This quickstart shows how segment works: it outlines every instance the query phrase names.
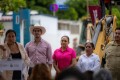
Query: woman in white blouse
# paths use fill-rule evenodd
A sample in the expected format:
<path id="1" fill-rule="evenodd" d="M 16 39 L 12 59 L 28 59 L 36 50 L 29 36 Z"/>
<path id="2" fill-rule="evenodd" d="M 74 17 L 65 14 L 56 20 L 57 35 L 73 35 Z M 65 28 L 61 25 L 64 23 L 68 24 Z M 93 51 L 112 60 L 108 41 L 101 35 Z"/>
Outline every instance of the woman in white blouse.
<path id="1" fill-rule="evenodd" d="M 78 63 L 77 61 L 77 66 L 80 70 L 82 72 L 88 71 L 89 70 L 95 72 L 99 70 L 100 68 L 100 61 L 99 56 L 93 53 L 94 48 L 94 44 L 90 42 L 87 42 L 85 45 L 85 51 L 86 53 L 81 55 L 79 58 Z"/>

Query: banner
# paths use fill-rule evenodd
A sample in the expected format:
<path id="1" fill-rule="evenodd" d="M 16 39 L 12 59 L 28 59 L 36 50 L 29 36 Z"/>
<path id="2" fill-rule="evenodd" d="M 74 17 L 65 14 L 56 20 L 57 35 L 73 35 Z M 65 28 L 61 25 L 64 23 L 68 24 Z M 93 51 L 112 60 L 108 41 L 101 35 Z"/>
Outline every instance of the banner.
<path id="1" fill-rule="evenodd" d="M 22 71 L 23 70 L 24 64 L 23 60 L 0 60 L 0 71 L 9 70 L 21 70 Z"/>
<path id="2" fill-rule="evenodd" d="M 95 24 L 96 18 L 101 19 L 101 7 L 99 6 L 89 6 L 89 12 L 92 20 L 93 26 Z"/>

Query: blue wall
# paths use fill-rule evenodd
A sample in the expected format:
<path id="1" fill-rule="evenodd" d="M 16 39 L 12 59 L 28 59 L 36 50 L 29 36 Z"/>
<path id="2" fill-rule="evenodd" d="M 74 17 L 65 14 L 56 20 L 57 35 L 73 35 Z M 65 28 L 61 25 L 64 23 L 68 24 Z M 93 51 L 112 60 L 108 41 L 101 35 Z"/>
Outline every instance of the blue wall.
<path id="1" fill-rule="evenodd" d="M 25 21 L 24 27 L 25 25 L 24 30 L 24 45 L 28 42 L 30 41 L 30 34 L 29 30 L 30 24 L 30 10 L 26 9 L 21 9 L 20 12 L 20 19 Z"/>
<path id="2" fill-rule="evenodd" d="M 20 16 L 19 12 L 13 12 L 13 28 L 16 32 L 17 36 L 16 34 L 16 41 L 19 42 L 20 42 Z"/>
<path id="3" fill-rule="evenodd" d="M 24 45 L 28 42 L 30 41 L 30 34 L 29 30 L 30 24 L 30 10 L 28 9 L 21 9 L 20 11 L 16 13 L 15 11 L 13 14 L 13 28 L 16 32 L 17 33 L 17 37 L 16 38 L 17 42 L 20 42 L 20 36 L 23 36 L 21 35 L 20 34 L 20 21 L 24 20 Z"/>

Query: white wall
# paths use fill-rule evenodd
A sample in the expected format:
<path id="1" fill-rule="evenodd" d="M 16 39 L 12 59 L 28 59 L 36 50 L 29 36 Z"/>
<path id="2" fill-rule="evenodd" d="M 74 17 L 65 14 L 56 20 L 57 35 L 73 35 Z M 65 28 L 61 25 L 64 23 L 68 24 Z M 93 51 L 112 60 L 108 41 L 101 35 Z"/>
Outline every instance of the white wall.
<path id="1" fill-rule="evenodd" d="M 46 33 L 41 37 L 50 43 L 52 47 L 52 52 L 57 48 L 61 47 L 60 46 L 60 43 L 61 37 L 65 35 L 69 36 L 70 40 L 70 44 L 69 45 L 72 49 L 73 47 L 73 39 L 76 38 L 77 38 L 77 43 L 79 44 L 80 35 L 81 31 L 81 20 L 79 23 L 80 26 L 79 27 L 80 32 L 79 30 L 80 33 L 78 34 L 71 34 L 70 31 L 66 30 L 60 30 L 56 29 L 58 28 L 58 19 L 55 17 L 48 16 L 42 15 L 32 15 L 31 18 L 31 24 L 39 23 L 46 28 Z M 33 40 L 33 36 L 31 34 L 31 40 Z"/>

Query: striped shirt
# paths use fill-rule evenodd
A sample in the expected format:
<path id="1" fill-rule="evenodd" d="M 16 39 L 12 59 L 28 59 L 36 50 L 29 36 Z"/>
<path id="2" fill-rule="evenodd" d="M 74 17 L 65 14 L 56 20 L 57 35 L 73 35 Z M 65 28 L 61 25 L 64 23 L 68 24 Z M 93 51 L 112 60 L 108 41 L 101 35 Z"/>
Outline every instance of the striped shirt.
<path id="1" fill-rule="evenodd" d="M 48 64 L 52 64 L 52 52 L 50 44 L 45 41 L 46 40 L 41 39 L 41 41 L 36 45 L 34 41 L 31 41 L 26 44 L 25 48 L 31 61 L 32 62 L 34 63 L 32 64 L 38 64 L 43 63 Z"/>

